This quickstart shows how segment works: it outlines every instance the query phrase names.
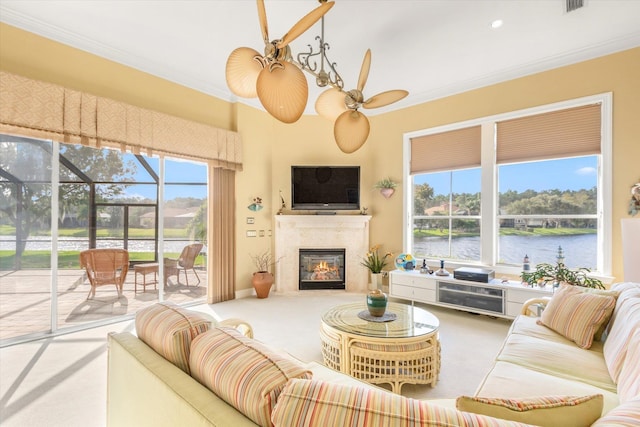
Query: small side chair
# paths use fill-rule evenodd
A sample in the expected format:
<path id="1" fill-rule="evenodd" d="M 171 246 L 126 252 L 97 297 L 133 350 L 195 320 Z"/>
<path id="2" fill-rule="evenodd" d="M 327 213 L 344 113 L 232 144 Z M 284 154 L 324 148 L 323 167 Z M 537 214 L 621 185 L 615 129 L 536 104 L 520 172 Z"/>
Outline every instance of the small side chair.
<path id="1" fill-rule="evenodd" d="M 127 250 L 121 249 L 91 249 L 80 252 L 80 263 L 82 268 L 85 268 L 91 287 L 87 299 L 95 298 L 96 288 L 100 286 L 112 284 L 116 286 L 118 296 L 122 296 L 123 285 L 127 275 L 129 267 L 129 254 Z"/>
<path id="2" fill-rule="evenodd" d="M 196 286 L 200 285 L 200 280 L 194 267 L 195 260 L 203 247 L 203 243 L 194 243 L 184 247 L 178 259 L 168 258 L 164 258 L 164 284 L 166 287 L 167 283 L 168 277 L 173 275 L 177 276 L 177 281 L 180 285 L 180 271 L 184 272 L 186 285 L 189 286 L 187 270 L 193 271 L 198 281 Z"/>

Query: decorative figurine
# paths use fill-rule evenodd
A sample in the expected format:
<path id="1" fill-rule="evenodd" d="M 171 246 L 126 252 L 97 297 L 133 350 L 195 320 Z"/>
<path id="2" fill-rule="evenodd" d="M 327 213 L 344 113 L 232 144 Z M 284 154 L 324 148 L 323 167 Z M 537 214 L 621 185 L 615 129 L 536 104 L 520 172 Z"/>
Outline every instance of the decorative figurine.
<path id="1" fill-rule="evenodd" d="M 564 265 L 564 259 L 565 261 L 563 250 L 561 246 L 559 246 L 558 249 L 558 253 L 556 258 L 558 266 L 559 265 L 561 264 Z"/>
<path id="2" fill-rule="evenodd" d="M 420 269 L 420 273 L 423 274 L 430 274 L 429 268 L 427 267 L 426 263 L 426 259 L 423 259 L 423 261 L 422 265 Z"/>
<path id="3" fill-rule="evenodd" d="M 435 272 L 436 275 L 439 276 L 449 276 L 449 272 L 445 269 L 444 268 L 444 260 L 440 260 L 440 269 Z"/>

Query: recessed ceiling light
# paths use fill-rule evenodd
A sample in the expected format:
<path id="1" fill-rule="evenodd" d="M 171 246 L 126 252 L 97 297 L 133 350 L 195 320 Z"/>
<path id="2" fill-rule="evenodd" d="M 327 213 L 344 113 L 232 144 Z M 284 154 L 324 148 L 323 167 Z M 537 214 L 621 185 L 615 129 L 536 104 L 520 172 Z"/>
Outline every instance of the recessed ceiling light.
<path id="1" fill-rule="evenodd" d="M 503 24 L 503 22 L 501 19 L 497 19 L 491 22 L 491 27 L 494 29 L 500 28 Z"/>

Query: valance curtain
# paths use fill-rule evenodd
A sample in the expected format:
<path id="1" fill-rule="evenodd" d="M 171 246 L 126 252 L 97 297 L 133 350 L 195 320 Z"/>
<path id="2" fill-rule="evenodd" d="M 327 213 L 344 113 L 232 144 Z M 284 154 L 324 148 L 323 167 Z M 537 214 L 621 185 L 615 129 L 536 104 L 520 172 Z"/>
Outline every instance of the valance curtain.
<path id="1" fill-rule="evenodd" d="M 0 132 L 31 137 L 56 140 L 65 143 L 78 143 L 96 148 L 109 147 L 132 151 L 137 154 L 143 151 L 150 155 L 165 155 L 207 161 L 210 166 L 233 170 L 242 170 L 242 147 L 239 135 L 235 132 L 221 129 L 113 100 L 0 71 Z"/>

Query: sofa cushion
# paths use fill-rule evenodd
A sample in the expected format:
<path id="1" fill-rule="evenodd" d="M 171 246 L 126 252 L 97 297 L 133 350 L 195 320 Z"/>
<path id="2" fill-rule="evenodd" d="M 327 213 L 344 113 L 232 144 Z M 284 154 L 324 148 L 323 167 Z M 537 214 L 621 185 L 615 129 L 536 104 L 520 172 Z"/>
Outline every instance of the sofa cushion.
<path id="1" fill-rule="evenodd" d="M 542 314 L 539 322 L 575 342 L 579 347 L 587 349 L 591 346 L 595 333 L 610 317 L 616 302 L 615 297 L 584 292 L 575 286 L 565 285 L 560 288 L 551 299 Z"/>
<path id="2" fill-rule="evenodd" d="M 189 373 L 189 353 L 192 340 L 198 335 L 209 330 L 215 321 L 208 315 L 182 308 L 172 302 L 164 302 L 152 305 L 139 311 L 136 315 L 135 324 L 137 336 L 144 342 L 165 358 L 187 373 Z"/>
<path id="3" fill-rule="evenodd" d="M 566 344 L 570 343 L 575 348 L 575 344 L 559 333 L 545 326 L 538 323 L 539 318 L 528 316 L 519 316 L 513 321 L 508 335 L 514 334 L 523 335 L 529 337 Z M 599 341 L 594 341 L 589 351 L 602 351 L 603 343 Z"/>
<path id="4" fill-rule="evenodd" d="M 595 395 L 578 397 L 572 396 L 556 396 L 515 399 L 460 396 L 456 401 L 456 406 L 459 410 L 547 427 L 582 427 L 589 426 L 601 416 L 603 405 L 603 395 Z"/>
<path id="5" fill-rule="evenodd" d="M 591 427 L 636 427 L 640 425 L 640 399 L 636 399 L 621 404 L 609 412 L 594 423 Z"/>
<path id="6" fill-rule="evenodd" d="M 536 371 L 547 373 L 562 378 L 584 382 L 605 390 L 616 392 L 617 386 L 610 377 L 602 352 L 597 350 L 579 348 L 572 341 L 559 342 L 516 334 L 507 336 L 502 350 L 496 359 L 520 365 Z M 561 393 L 573 395 L 575 393 Z"/>
<path id="7" fill-rule="evenodd" d="M 272 423 L 277 427 L 344 426 L 358 427 L 379 426 L 410 427 L 425 426 L 435 427 L 470 426 L 523 426 L 528 424 L 495 419 L 491 417 L 464 412 L 401 396 L 386 391 L 340 385 L 314 380 L 298 380 L 294 379 L 288 382 L 281 394 L 272 415 Z"/>
<path id="8" fill-rule="evenodd" d="M 311 378 L 311 373 L 293 359 L 279 354 L 262 344 L 243 335 L 235 329 L 227 328 L 215 328 L 193 339 L 189 364 L 193 377 L 257 424 L 263 426 L 271 426 L 270 417 L 279 395 L 288 380 L 292 378 Z"/>
<path id="9" fill-rule="evenodd" d="M 635 331 L 635 332 L 629 341 L 627 348 L 627 353 L 620 374 L 618 384 L 618 393 L 621 402 L 625 402 L 633 399 L 640 398 L 640 328 Z"/>
<path id="10" fill-rule="evenodd" d="M 620 291 L 614 311 L 607 332 L 607 337 L 604 345 L 603 352 L 611 376 L 617 383 L 624 363 L 627 351 L 627 346 L 630 338 L 636 330 L 640 329 L 640 284 L 623 283 L 613 287 Z"/>
<path id="11" fill-rule="evenodd" d="M 584 396 L 596 394 L 604 395 L 603 415 L 620 404 L 615 388 L 611 390 L 605 390 L 592 384 L 588 384 L 577 379 L 562 378 L 552 373 L 540 372 L 527 367 L 507 362 L 497 361 L 485 377 L 474 394 L 478 396 L 487 396 L 507 398 L 519 398 L 529 396 L 543 396 L 552 393 L 556 395 L 565 395 Z"/>

